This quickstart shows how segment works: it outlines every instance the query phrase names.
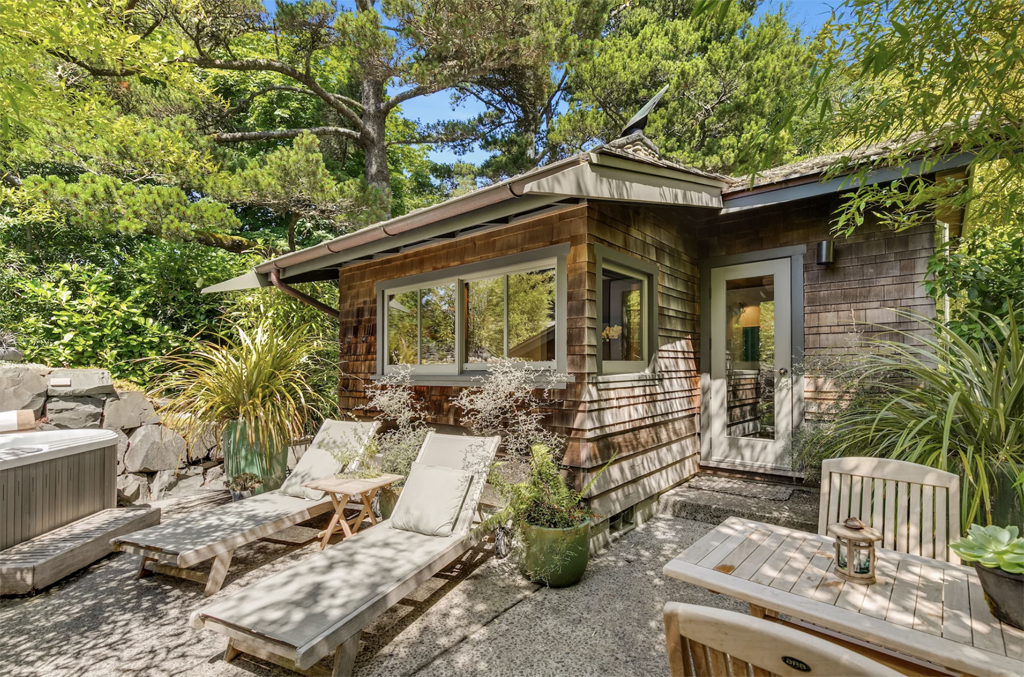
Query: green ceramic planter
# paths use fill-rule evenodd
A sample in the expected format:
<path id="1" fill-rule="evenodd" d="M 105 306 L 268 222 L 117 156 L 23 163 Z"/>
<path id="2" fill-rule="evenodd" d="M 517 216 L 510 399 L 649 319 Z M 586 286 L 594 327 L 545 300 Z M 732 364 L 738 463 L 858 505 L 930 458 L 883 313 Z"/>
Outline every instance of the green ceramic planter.
<path id="1" fill-rule="evenodd" d="M 378 507 L 381 515 L 381 519 L 385 520 L 390 518 L 396 505 L 402 488 L 396 488 L 388 487 L 380 491 L 378 495 Z"/>
<path id="2" fill-rule="evenodd" d="M 263 484 L 252 493 L 257 494 L 278 489 L 283 482 L 287 469 L 287 449 L 277 450 L 271 454 L 271 463 L 268 467 L 259 445 L 249 445 L 246 435 L 246 426 L 244 422 L 232 421 L 225 426 L 222 436 L 222 446 L 225 462 L 225 474 L 228 479 L 245 472 L 253 473 L 263 479 Z"/>
<path id="3" fill-rule="evenodd" d="M 551 587 L 567 587 L 581 581 L 589 561 L 590 521 L 588 520 L 579 526 L 566 529 L 555 529 L 529 525 L 524 526 L 523 534 L 525 551 L 523 563 L 526 575 L 532 581 L 545 584 Z"/>

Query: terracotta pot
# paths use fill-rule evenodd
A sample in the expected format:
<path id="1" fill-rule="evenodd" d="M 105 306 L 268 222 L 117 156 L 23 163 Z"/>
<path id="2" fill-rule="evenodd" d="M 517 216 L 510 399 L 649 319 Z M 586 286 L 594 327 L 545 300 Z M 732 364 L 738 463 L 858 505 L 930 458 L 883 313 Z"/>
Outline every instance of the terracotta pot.
<path id="1" fill-rule="evenodd" d="M 995 617 L 1002 621 L 1019 629 L 1024 629 L 1024 575 L 1008 573 L 999 569 L 985 567 L 979 563 L 975 562 L 974 567 L 978 575 L 989 607 Z"/>
<path id="2" fill-rule="evenodd" d="M 565 587 L 577 583 L 583 576 L 589 561 L 590 519 L 575 527 L 564 529 L 556 529 L 530 525 L 524 526 L 524 572 L 531 581 L 545 584 L 551 587 Z"/>

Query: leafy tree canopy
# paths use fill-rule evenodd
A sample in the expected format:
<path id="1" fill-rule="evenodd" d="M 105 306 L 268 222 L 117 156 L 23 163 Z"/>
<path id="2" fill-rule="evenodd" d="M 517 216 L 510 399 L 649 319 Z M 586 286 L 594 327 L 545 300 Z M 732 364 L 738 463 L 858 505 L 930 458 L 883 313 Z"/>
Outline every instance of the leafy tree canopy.
<path id="1" fill-rule="evenodd" d="M 745 152 L 787 109 L 803 100 L 814 55 L 811 48 L 787 21 L 782 11 L 753 20 L 758 1 L 730 3 L 721 14 L 693 14 L 694 2 L 683 0 L 643 0 L 621 6 L 613 15 L 603 36 L 597 43 L 595 58 L 581 58 L 570 65 L 566 86 L 571 95 L 568 111 L 558 120 L 552 139 L 570 151 L 615 139 L 639 107 L 667 83 L 670 88 L 651 117 L 646 133 L 668 157 L 689 165 L 729 173 L 741 165 Z M 796 131 L 774 147 L 765 164 L 779 164 L 800 151 Z"/>

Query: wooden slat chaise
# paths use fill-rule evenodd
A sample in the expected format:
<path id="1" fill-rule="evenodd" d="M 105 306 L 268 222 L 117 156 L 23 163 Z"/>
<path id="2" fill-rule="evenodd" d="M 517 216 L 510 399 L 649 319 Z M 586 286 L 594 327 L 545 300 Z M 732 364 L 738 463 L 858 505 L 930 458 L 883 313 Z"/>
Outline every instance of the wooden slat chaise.
<path id="1" fill-rule="evenodd" d="M 348 421 L 325 420 L 311 444 L 281 488 L 110 540 L 113 550 L 142 555 L 138 577 L 154 572 L 206 583 L 205 595 L 210 596 L 221 589 L 235 549 L 332 510 L 334 505 L 327 495 L 301 487 L 306 482 L 340 472 L 342 468 L 332 452 L 339 451 L 360 453 L 374 436 L 379 424 Z M 191 570 L 192 566 L 215 557 L 209 574 Z"/>
<path id="2" fill-rule="evenodd" d="M 326 656 L 334 652 L 333 675 L 351 675 L 363 628 L 430 578 L 470 550 L 478 540 L 471 526 L 500 439 L 434 434 L 427 435 L 391 518 L 371 529 L 356 534 L 293 567 L 191 614 L 191 626 L 219 632 L 229 638 L 224 658 L 229 662 L 239 653 L 249 654 L 305 674 L 317 674 L 309 669 Z M 462 506 L 457 506 L 450 536 L 437 536 L 396 528 L 395 523 L 400 514 L 429 510 L 430 498 L 410 498 L 410 487 L 416 478 L 439 468 L 465 470 Z"/>
<path id="3" fill-rule="evenodd" d="M 956 563 L 960 560 L 948 546 L 960 538 L 960 484 L 958 475 L 918 464 L 889 459 L 866 457 L 849 457 L 825 460 L 822 465 L 818 534 L 827 535 L 827 525 L 855 517 L 883 534 L 882 547 L 904 553 Z"/>
<path id="4" fill-rule="evenodd" d="M 900 677 L 900 673 L 853 651 L 796 629 L 729 611 L 673 602 L 664 606 L 664 622 L 671 677 L 730 677 L 737 675 L 796 677 Z"/>

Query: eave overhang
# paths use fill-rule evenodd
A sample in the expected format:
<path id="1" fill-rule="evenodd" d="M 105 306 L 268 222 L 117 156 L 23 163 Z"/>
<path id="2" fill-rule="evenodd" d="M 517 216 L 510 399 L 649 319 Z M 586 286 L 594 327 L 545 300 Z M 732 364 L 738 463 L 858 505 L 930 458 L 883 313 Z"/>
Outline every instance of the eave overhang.
<path id="1" fill-rule="evenodd" d="M 203 294 L 269 286 L 268 273 L 277 270 L 280 280 L 289 283 L 336 279 L 339 268 L 473 235 L 488 229 L 499 228 L 551 211 L 572 208 L 588 199 L 597 199 L 636 203 L 661 204 L 718 209 L 722 207 L 721 192 L 729 183 L 715 176 L 693 173 L 597 151 L 569 158 L 434 206 L 383 222 L 306 249 L 284 255 L 258 265 L 249 273 L 204 289 Z"/>
<path id="2" fill-rule="evenodd" d="M 855 190 L 863 184 L 850 174 L 823 181 L 821 173 L 814 173 L 749 189 L 739 188 L 724 191 L 722 214 L 726 214 L 785 203 L 829 194 Z M 903 166 L 877 169 L 869 173 L 863 185 L 874 185 L 896 181 L 904 178 L 964 168 L 975 158 L 973 153 L 963 152 L 944 157 L 937 161 L 919 159 Z"/>

